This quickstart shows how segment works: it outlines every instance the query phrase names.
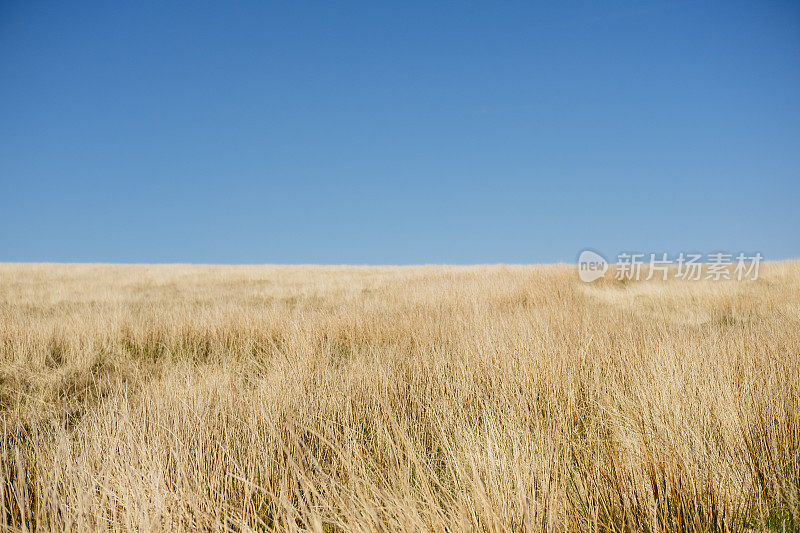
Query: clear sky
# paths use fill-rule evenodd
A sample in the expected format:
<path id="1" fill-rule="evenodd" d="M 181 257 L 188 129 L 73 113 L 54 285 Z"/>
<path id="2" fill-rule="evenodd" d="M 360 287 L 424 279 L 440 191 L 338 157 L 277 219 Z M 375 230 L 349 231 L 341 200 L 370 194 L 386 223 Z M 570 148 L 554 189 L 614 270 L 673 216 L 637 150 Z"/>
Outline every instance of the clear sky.
<path id="1" fill-rule="evenodd" d="M 457 2 L 36 2 L 4 0 L 0 5 L 0 261 L 271 263 L 523 263 L 573 261 L 585 246 L 604 252 L 759 251 L 769 259 L 800 257 L 800 5 L 796 2 Z"/>

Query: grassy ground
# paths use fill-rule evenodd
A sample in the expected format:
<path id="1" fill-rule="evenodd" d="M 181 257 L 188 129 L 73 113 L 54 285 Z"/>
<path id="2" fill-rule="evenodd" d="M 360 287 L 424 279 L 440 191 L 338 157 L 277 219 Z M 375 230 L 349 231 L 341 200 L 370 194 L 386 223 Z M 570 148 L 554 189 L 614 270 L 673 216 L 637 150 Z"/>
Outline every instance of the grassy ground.
<path id="1" fill-rule="evenodd" d="M 800 527 L 800 262 L 762 266 L 761 280 L 749 282 L 580 282 L 572 267 L 246 267 L 54 265 L 0 265 L 0 529 L 160 529 L 463 530 L 792 530 Z"/>

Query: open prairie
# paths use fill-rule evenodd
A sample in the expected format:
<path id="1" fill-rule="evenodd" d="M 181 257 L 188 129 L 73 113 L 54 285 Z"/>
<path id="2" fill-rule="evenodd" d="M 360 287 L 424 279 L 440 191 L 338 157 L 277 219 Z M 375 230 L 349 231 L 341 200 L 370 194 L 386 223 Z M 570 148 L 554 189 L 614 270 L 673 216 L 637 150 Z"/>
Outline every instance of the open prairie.
<path id="1" fill-rule="evenodd" d="M 800 262 L 763 264 L 760 280 L 747 282 L 663 281 L 619 283 L 610 277 L 585 285 L 571 266 L 383 267 L 64 265 L 0 264 L 0 525 L 4 529 L 80 530 L 305 529 L 317 531 L 568 530 L 793 530 L 800 526 Z"/>

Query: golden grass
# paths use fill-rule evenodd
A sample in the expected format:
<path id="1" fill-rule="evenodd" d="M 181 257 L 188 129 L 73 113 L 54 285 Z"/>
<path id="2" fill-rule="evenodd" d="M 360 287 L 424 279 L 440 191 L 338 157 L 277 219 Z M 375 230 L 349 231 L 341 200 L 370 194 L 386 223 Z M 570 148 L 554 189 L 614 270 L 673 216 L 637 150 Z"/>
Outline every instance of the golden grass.
<path id="1" fill-rule="evenodd" d="M 55 265 L 0 265 L 0 525 L 5 529 L 68 529 L 173 530 L 177 529 L 450 530 L 792 530 L 800 526 L 800 262 L 766 264 L 755 282 L 580 282 L 573 267 L 275 267 Z"/>

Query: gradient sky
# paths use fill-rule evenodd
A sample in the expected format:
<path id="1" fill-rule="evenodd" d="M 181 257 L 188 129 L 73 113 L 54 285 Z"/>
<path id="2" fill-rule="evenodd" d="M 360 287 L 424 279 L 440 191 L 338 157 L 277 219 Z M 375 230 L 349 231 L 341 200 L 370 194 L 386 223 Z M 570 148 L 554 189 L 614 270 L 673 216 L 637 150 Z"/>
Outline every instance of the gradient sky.
<path id="1" fill-rule="evenodd" d="M 800 4 L 793 2 L 545 2 L 541 3 L 317 2 L 6 2 L 0 3 L 0 261 L 271 263 L 497 263 L 572 262 L 585 246 L 604 252 L 759 251 L 769 259 L 800 257 Z"/>

